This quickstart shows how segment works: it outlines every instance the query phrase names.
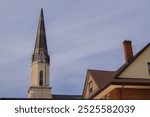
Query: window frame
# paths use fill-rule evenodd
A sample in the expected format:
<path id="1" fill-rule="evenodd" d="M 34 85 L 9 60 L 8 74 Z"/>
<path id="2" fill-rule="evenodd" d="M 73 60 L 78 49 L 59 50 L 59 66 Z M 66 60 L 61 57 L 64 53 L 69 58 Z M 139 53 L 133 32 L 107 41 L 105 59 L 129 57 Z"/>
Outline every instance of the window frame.
<path id="1" fill-rule="evenodd" d="M 43 71 L 40 71 L 39 78 L 39 85 L 42 86 L 43 86 Z"/>
<path id="2" fill-rule="evenodd" d="M 89 94 L 93 93 L 93 84 L 92 79 L 89 83 Z"/>
<path id="3" fill-rule="evenodd" d="M 150 76 L 150 62 L 147 63 L 148 67 L 149 74 Z"/>

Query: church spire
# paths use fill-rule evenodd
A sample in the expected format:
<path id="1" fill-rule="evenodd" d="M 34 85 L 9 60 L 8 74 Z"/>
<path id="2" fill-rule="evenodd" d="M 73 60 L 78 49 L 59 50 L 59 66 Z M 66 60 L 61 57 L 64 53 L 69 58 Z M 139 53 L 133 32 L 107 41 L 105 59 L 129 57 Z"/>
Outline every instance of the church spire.
<path id="1" fill-rule="evenodd" d="M 45 28 L 44 19 L 43 8 L 41 8 L 41 13 L 40 14 L 38 28 L 36 37 L 36 41 L 34 51 L 34 53 L 40 53 L 41 50 L 45 52 L 43 53 L 48 53 L 47 47 L 46 36 Z"/>
<path id="2" fill-rule="evenodd" d="M 32 57 L 31 70 L 31 76 L 30 87 L 28 93 L 28 98 L 45 99 L 52 99 L 51 87 L 49 85 L 49 69 L 50 65 L 49 60 L 50 62 L 49 58 L 47 46 L 46 37 L 46 33 L 45 29 L 44 20 L 43 9 L 41 9 L 41 13 L 40 14 L 38 27 L 37 32 L 35 45 L 34 50 Z"/>
<path id="3" fill-rule="evenodd" d="M 39 19 L 38 27 L 37 31 L 36 40 L 35 44 L 34 51 L 32 58 L 32 62 L 44 62 L 49 64 L 49 58 L 47 46 L 46 35 L 44 20 L 43 8 L 41 8 L 41 11 Z"/>

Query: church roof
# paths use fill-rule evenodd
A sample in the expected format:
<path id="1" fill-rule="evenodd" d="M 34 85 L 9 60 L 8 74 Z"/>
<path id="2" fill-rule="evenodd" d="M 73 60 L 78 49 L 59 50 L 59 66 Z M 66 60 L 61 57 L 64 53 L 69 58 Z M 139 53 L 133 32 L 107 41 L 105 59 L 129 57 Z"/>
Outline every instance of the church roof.
<path id="1" fill-rule="evenodd" d="M 54 95 L 56 94 L 52 95 L 52 99 L 55 100 L 78 100 L 82 99 L 82 95 Z"/>
<path id="2" fill-rule="evenodd" d="M 42 49 L 43 50 L 44 49 L 47 53 L 47 48 L 46 33 L 45 29 L 44 18 L 43 10 L 41 7 L 41 13 L 40 14 L 38 28 L 36 38 L 36 40 L 34 52 L 37 53 Z"/>
<path id="3" fill-rule="evenodd" d="M 52 100 L 78 100 L 82 99 L 82 95 L 63 95 L 57 94 L 53 94 L 52 97 Z M 43 98 L 39 98 L 41 99 L 37 98 L 0 98 L 0 100 L 51 100 L 51 99 Z"/>

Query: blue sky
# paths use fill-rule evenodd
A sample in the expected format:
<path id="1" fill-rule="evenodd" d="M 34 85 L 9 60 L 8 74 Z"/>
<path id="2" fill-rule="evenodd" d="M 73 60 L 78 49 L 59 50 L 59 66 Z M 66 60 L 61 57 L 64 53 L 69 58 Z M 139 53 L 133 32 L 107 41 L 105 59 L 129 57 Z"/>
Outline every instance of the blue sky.
<path id="1" fill-rule="evenodd" d="M 145 46 L 150 41 L 150 1 L 148 0 L 78 0 L 8 0 L 0 0 L 0 51 L 1 55 L 0 64 L 0 97 L 26 97 L 30 82 L 31 58 L 34 47 L 39 15 L 42 7 L 44 10 L 45 22 L 48 46 L 51 61 L 50 68 L 50 84 L 52 87 L 53 94 L 82 94 L 87 69 L 108 70 L 117 70 L 124 62 L 124 55 L 122 46 L 122 42 L 127 39 L 132 41 L 134 54 L 135 54 Z"/>

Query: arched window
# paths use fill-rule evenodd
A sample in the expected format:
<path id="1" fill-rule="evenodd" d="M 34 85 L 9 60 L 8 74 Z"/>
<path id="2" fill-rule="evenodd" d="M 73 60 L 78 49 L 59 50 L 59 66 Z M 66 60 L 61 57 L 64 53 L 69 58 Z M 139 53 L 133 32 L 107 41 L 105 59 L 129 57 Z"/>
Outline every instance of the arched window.
<path id="1" fill-rule="evenodd" d="M 39 84 L 41 86 L 43 86 L 43 71 L 40 71 L 40 75 Z"/>

